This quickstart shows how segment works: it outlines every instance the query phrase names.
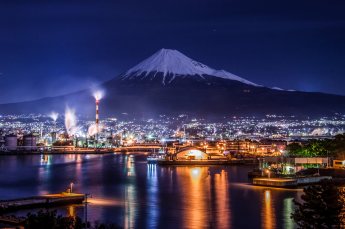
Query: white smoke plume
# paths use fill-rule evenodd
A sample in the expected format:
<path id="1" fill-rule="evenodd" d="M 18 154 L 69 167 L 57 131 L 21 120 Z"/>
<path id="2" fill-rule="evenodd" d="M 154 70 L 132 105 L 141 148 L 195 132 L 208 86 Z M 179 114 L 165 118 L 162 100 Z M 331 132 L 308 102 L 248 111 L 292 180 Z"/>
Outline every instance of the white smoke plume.
<path id="1" fill-rule="evenodd" d="M 103 129 L 104 128 L 103 125 L 99 124 L 98 128 L 98 132 L 97 129 L 97 125 L 95 124 L 93 124 L 89 126 L 88 131 L 88 136 L 92 136 L 96 135 L 96 134 L 101 132 Z"/>
<path id="2" fill-rule="evenodd" d="M 66 107 L 65 114 L 65 127 L 68 134 L 69 135 L 75 135 L 78 130 L 77 123 L 77 119 L 75 114 L 75 110 L 68 107 Z"/>
<path id="3" fill-rule="evenodd" d="M 53 111 L 53 112 L 50 113 L 49 116 L 54 122 L 56 122 L 59 116 L 59 114 Z"/>
<path id="4" fill-rule="evenodd" d="M 104 96 L 104 91 L 99 89 L 100 90 L 95 90 L 93 93 L 93 98 L 94 96 L 95 100 L 101 100 Z"/>

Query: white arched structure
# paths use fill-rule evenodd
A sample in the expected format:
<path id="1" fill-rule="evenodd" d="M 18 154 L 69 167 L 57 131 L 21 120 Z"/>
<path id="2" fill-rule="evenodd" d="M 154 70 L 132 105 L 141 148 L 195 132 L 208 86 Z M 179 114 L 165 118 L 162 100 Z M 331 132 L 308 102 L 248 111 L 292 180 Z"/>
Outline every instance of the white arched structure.
<path id="1" fill-rule="evenodd" d="M 189 150 L 184 150 L 177 153 L 176 155 L 176 159 L 179 160 L 204 160 L 208 159 L 208 154 L 200 150 L 196 149 L 187 149 Z"/>

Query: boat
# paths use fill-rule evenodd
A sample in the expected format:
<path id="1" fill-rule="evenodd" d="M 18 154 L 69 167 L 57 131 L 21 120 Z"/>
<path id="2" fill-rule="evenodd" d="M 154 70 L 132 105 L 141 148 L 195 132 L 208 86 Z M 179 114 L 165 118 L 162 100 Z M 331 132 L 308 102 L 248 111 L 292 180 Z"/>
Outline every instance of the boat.
<path id="1" fill-rule="evenodd" d="M 157 163 L 159 161 L 165 160 L 165 155 L 163 154 L 154 154 L 147 157 L 147 162 L 153 164 Z"/>

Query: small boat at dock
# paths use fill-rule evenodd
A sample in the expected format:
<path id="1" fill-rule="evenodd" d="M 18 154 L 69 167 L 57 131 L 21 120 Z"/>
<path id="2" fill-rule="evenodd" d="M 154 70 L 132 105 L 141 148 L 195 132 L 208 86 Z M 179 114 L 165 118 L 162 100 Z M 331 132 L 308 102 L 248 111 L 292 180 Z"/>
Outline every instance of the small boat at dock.
<path id="1" fill-rule="evenodd" d="M 147 162 L 153 164 L 157 163 L 159 161 L 165 160 L 165 156 L 164 155 L 154 154 L 155 155 L 151 155 L 147 157 Z"/>

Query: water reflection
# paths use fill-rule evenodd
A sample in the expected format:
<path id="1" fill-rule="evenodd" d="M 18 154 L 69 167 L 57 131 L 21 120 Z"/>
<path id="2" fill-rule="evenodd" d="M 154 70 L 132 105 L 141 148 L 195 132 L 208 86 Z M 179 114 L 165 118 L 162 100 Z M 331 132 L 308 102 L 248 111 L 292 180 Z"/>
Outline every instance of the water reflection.
<path id="1" fill-rule="evenodd" d="M 177 186 L 181 188 L 182 207 L 183 205 L 182 212 L 184 228 L 230 228 L 230 215 L 228 181 L 227 173 L 223 170 L 215 174 L 211 174 L 208 167 L 177 167 L 176 169 L 178 182 Z"/>
<path id="2" fill-rule="evenodd" d="M 135 170 L 134 161 L 134 157 L 125 156 L 124 158 L 126 166 L 125 167 L 125 172 L 127 175 L 127 183 L 128 183 L 125 187 L 125 211 L 124 224 L 124 228 L 135 228 L 136 224 L 135 225 L 136 220 L 137 208 L 137 197 L 135 179 L 136 174 Z"/>
<path id="3" fill-rule="evenodd" d="M 82 162 L 81 164 L 82 160 L 81 155 L 76 155 L 75 162 L 76 160 L 76 166 L 75 170 L 76 178 L 81 178 L 82 176 Z M 84 190 L 82 189 L 84 188 L 80 187 L 81 190 Z M 78 183 L 77 185 L 79 185 Z"/>
<path id="4" fill-rule="evenodd" d="M 88 209 L 88 217 L 91 222 L 96 221 L 114 223 L 124 228 L 267 228 L 294 228 L 295 226 L 290 218 L 293 207 L 292 199 L 299 195 L 301 191 L 270 189 L 248 185 L 247 173 L 251 168 L 238 166 L 224 167 L 216 166 L 212 167 L 166 167 L 146 164 L 145 157 L 138 156 L 134 157 L 118 155 L 93 155 L 89 157 L 82 155 L 43 155 L 45 156 L 0 157 L 0 174 L 6 174 L 6 176 L 0 176 L 0 194 L 5 199 L 31 196 L 40 194 L 42 192 L 58 192 L 67 189 L 71 181 L 75 183 L 74 189 L 79 192 L 88 193 L 92 195 Z M 61 214 L 84 216 L 83 206 L 59 207 Z"/>
<path id="5" fill-rule="evenodd" d="M 51 172 L 52 156 L 50 155 L 46 155 L 42 154 L 41 156 L 40 154 L 40 165 L 38 173 L 39 181 L 40 181 L 39 192 L 40 195 L 47 194 L 49 193 L 48 189 L 50 188 L 48 187 L 47 186 L 48 182 L 46 181 L 50 180 Z"/>
<path id="6" fill-rule="evenodd" d="M 284 222 L 284 228 L 289 229 L 295 228 L 294 227 L 294 223 L 292 219 L 291 220 L 291 215 L 293 211 L 293 198 L 285 198 L 283 202 L 284 207 L 283 205 Z"/>
<path id="7" fill-rule="evenodd" d="M 74 205 L 71 205 L 67 207 L 67 216 L 74 217 L 76 216 L 76 212 L 75 207 Z"/>
<path id="8" fill-rule="evenodd" d="M 215 201 L 216 211 L 214 211 L 216 214 L 216 223 L 215 228 L 231 228 L 231 225 L 229 224 L 231 220 L 231 212 L 229 196 L 228 175 L 223 169 L 219 174 L 215 174 L 214 177 L 214 182 L 215 196 L 216 194 Z M 211 198 L 211 204 L 213 201 L 212 200 Z"/>
<path id="9" fill-rule="evenodd" d="M 41 155 L 40 164 L 43 165 L 47 165 L 47 166 L 51 165 L 52 160 L 52 156 L 50 155 L 43 154 Z"/>
<path id="10" fill-rule="evenodd" d="M 158 195 L 158 184 L 157 169 L 157 165 L 153 164 L 148 164 L 147 167 L 147 182 L 148 208 L 148 217 L 147 228 L 157 228 L 158 222 L 159 213 L 158 208 L 159 210 Z"/>
<path id="11" fill-rule="evenodd" d="M 275 215 L 274 202 L 272 197 L 271 196 L 271 190 L 266 190 L 264 191 L 263 200 L 263 205 L 261 214 L 262 216 L 262 228 L 269 229 L 276 228 Z"/>

